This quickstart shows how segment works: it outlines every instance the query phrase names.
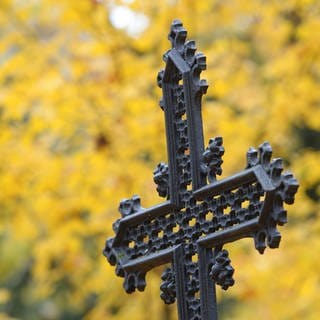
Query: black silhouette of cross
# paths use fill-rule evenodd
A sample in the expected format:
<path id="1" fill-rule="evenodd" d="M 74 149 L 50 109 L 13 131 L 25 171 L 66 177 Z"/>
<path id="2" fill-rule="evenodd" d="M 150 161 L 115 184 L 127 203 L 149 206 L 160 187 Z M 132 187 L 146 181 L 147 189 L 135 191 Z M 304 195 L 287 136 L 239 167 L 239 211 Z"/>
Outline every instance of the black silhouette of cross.
<path id="1" fill-rule="evenodd" d="M 159 195 L 168 199 L 164 202 L 147 209 L 141 207 L 139 197 L 135 196 L 120 202 L 119 210 L 122 216 L 113 225 L 115 236 L 107 240 L 104 253 L 110 264 L 116 265 L 116 274 L 124 279 L 124 288 L 129 294 L 136 290 L 143 291 L 146 285 L 145 276 L 148 271 L 159 265 L 170 264 L 162 273 L 161 298 L 168 304 L 177 301 L 179 320 L 217 319 L 215 283 L 225 289 L 234 284 L 233 276 L 234 270 L 230 263 L 228 252 L 222 247 L 227 243 L 246 237 L 253 237 L 257 251 L 263 253 L 266 247 L 278 248 L 281 237 L 276 225 L 284 225 L 287 221 L 286 212 L 283 207 L 284 203 L 292 204 L 298 188 L 298 182 L 291 173 L 284 173 L 281 158 L 271 160 L 272 152 L 271 146 L 265 141 L 258 149 L 250 148 L 247 154 L 247 168 L 234 175 L 218 181 L 216 177 L 222 173 L 221 167 L 224 150 L 221 136 L 209 140 L 208 148 L 204 149 L 201 109 L 202 95 L 206 93 L 208 86 L 205 80 L 200 80 L 200 74 L 206 67 L 206 57 L 200 53 L 196 53 L 195 41 L 186 41 L 187 32 L 179 20 L 174 20 L 168 37 L 173 47 L 164 54 L 165 67 L 158 75 L 158 84 L 164 93 L 159 105 L 164 110 L 165 118 L 168 158 L 168 164 L 160 163 L 154 171 L 154 178 Z"/>

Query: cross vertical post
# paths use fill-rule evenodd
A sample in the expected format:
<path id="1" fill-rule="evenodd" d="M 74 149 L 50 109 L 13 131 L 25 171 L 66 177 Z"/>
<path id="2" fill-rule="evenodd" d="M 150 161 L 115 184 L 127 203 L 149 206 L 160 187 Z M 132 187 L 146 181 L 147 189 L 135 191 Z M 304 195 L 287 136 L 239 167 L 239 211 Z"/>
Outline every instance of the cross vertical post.
<path id="1" fill-rule="evenodd" d="M 179 320 L 217 320 L 217 310 L 215 285 L 219 285 L 225 290 L 234 284 L 233 274 L 234 270 L 224 245 L 248 237 L 253 238 L 257 250 L 262 254 L 266 247 L 277 248 L 282 237 L 276 226 L 287 223 L 286 211 L 282 206 L 294 203 L 294 196 L 298 189 L 298 182 L 290 172 L 283 173 L 282 159 L 272 159 L 272 147 L 266 142 L 260 145 L 258 150 L 250 148 L 247 154 L 247 164 L 245 170 L 218 181 L 216 176 L 221 174 L 222 157 L 224 153 L 222 137 L 217 137 L 209 140 L 208 146 L 204 148 L 201 108 L 202 95 L 206 93 L 208 86 L 205 80 L 200 79 L 201 72 L 206 69 L 206 57 L 201 53 L 196 53 L 195 41 L 186 41 L 187 32 L 179 20 L 174 20 L 168 37 L 173 47 L 164 54 L 165 69 L 159 72 L 157 80 L 163 94 L 160 104 L 165 116 L 168 159 L 168 164 L 159 163 L 154 172 L 154 179 L 160 196 L 166 198 L 164 202 L 149 208 L 141 207 L 140 198 L 136 196 L 121 201 L 119 208 L 122 217 L 112 225 L 116 236 L 107 239 L 103 253 L 111 264 L 116 266 L 116 274 L 124 279 L 124 288 L 127 293 L 144 290 L 146 285 L 145 276 L 148 271 L 159 265 L 168 265 L 162 274 L 161 297 L 167 304 L 174 303 L 177 299 Z"/>

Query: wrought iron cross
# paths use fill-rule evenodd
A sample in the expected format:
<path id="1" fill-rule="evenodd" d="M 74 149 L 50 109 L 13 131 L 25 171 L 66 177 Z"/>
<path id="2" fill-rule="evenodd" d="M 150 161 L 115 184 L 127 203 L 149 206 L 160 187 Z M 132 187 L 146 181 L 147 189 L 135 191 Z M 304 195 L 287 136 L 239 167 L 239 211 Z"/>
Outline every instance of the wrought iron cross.
<path id="1" fill-rule="evenodd" d="M 148 271 L 159 265 L 170 264 L 162 273 L 161 298 L 168 304 L 177 301 L 179 320 L 217 319 L 215 284 L 219 285 L 225 290 L 234 284 L 233 274 L 234 270 L 230 263 L 227 250 L 222 248 L 225 244 L 247 237 L 253 238 L 257 250 L 262 254 L 267 246 L 278 248 L 281 237 L 276 225 L 284 225 L 287 221 L 286 212 L 283 207 L 284 203 L 292 204 L 298 188 L 298 182 L 291 173 L 282 173 L 283 167 L 281 158 L 271 160 L 272 152 L 271 146 L 266 142 L 260 145 L 258 150 L 250 148 L 248 152 L 246 169 L 234 175 L 218 181 L 216 177 L 222 173 L 221 167 L 224 150 L 221 137 L 210 139 L 208 147 L 204 149 L 201 109 L 202 95 L 206 93 L 208 86 L 206 81 L 200 79 L 200 74 L 206 67 L 206 57 L 201 53 L 196 53 L 195 41 L 186 41 L 187 32 L 180 21 L 174 20 L 168 37 L 173 47 L 163 55 L 165 67 L 158 75 L 158 84 L 164 93 L 160 105 L 165 115 L 168 160 L 168 164 L 160 163 L 154 171 L 154 178 L 159 195 L 168 199 L 162 203 L 147 209 L 140 206 L 140 197 L 136 196 L 120 202 L 119 210 L 122 216 L 113 225 L 115 236 L 107 240 L 104 251 L 109 263 L 116 266 L 116 274 L 124 279 L 124 288 L 127 293 L 144 290 L 146 285 L 145 276 Z"/>

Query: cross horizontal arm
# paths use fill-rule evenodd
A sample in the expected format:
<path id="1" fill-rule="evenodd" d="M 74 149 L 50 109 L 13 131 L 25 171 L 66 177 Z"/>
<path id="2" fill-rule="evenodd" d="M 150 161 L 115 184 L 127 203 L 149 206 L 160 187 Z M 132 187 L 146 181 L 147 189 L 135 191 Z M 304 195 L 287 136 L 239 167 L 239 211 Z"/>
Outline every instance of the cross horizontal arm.
<path id="1" fill-rule="evenodd" d="M 211 248 L 223 245 L 243 238 L 248 237 L 258 230 L 260 226 L 259 222 L 259 218 L 255 218 L 255 219 L 241 223 L 241 224 L 216 232 L 199 239 L 198 242 L 199 245 L 207 248 Z"/>
<path id="2" fill-rule="evenodd" d="M 113 247 L 120 246 L 125 235 L 125 232 L 129 226 L 130 227 L 137 225 L 147 220 L 151 220 L 159 216 L 161 216 L 172 211 L 174 206 L 169 200 L 160 204 L 154 206 L 147 209 L 141 207 L 141 210 L 135 213 L 133 213 L 121 219 L 120 220 L 117 227 L 116 235 L 113 241 Z"/>
<path id="3" fill-rule="evenodd" d="M 136 259 L 132 260 L 127 263 L 123 265 L 123 269 L 129 273 L 131 272 L 142 271 L 146 272 L 154 268 L 154 267 L 162 265 L 168 263 L 172 261 L 173 254 L 176 249 L 179 247 L 177 246 L 179 245 L 156 252 L 158 253 L 152 253 L 148 255 L 140 257 Z"/>
<path id="4" fill-rule="evenodd" d="M 257 181 L 259 182 L 264 191 L 271 191 L 275 189 L 275 187 L 272 183 L 270 179 L 260 164 L 254 167 L 243 171 L 231 176 L 224 179 L 207 185 L 193 192 L 193 194 L 197 200 L 202 200 L 209 196 L 214 196 L 220 194 L 225 191 L 237 188 L 245 184 L 250 183 Z"/>

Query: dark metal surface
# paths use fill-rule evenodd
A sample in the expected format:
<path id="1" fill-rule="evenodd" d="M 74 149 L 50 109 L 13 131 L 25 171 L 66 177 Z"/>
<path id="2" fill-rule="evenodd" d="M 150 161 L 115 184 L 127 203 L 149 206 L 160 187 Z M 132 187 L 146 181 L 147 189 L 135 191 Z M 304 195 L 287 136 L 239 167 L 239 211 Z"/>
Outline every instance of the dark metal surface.
<path id="1" fill-rule="evenodd" d="M 119 208 L 122 217 L 113 224 L 115 236 L 107 240 L 104 253 L 110 264 L 115 265 L 117 275 L 124 278 L 124 288 L 127 293 L 144 290 L 146 285 L 145 276 L 148 271 L 159 265 L 170 264 L 163 271 L 160 297 L 168 304 L 177 301 L 179 320 L 217 319 L 215 284 L 220 285 L 225 290 L 234 284 L 233 275 L 234 271 L 227 251 L 222 247 L 227 243 L 246 237 L 253 238 L 256 249 L 262 254 L 266 247 L 278 248 L 281 237 L 276 225 L 284 225 L 287 221 L 286 211 L 283 207 L 284 203 L 292 204 L 298 188 L 298 182 L 291 173 L 283 173 L 282 160 L 278 158 L 273 160 L 271 146 L 266 142 L 260 145 L 258 149 L 250 148 L 248 152 L 246 169 L 230 177 L 218 181 L 216 176 L 222 173 L 221 165 L 224 152 L 222 137 L 210 139 L 208 147 L 204 148 L 201 109 L 201 99 L 208 87 L 206 81 L 200 79 L 200 74 L 206 67 L 206 57 L 200 53 L 196 53 L 195 41 L 186 41 L 187 33 L 180 21 L 176 20 L 172 24 L 169 36 L 172 48 L 164 54 L 165 67 L 158 75 L 158 84 L 164 93 L 160 103 L 165 115 L 168 158 L 168 164 L 160 163 L 154 171 L 154 178 L 159 195 L 166 198 L 164 202 L 148 209 L 141 207 L 139 196 L 121 201 Z"/>

